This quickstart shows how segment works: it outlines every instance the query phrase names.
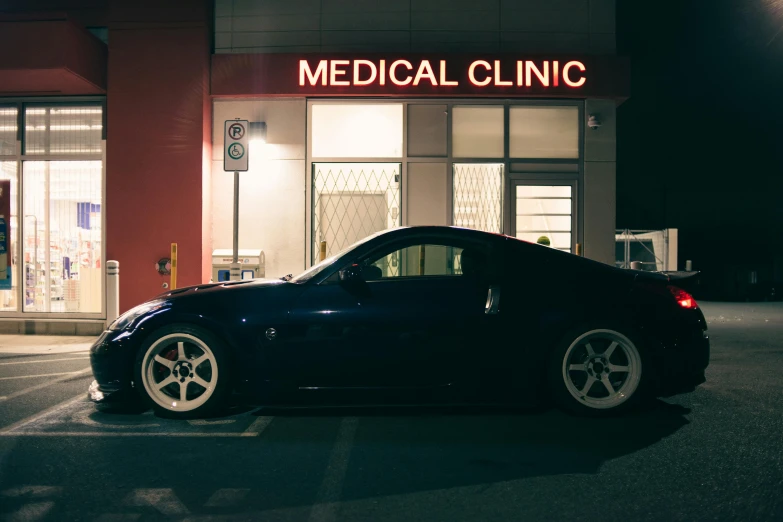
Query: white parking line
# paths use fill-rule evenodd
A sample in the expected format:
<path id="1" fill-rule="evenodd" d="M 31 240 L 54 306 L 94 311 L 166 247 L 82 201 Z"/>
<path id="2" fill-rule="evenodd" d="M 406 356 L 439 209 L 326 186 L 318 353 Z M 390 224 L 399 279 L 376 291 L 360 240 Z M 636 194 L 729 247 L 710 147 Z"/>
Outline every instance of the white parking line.
<path id="1" fill-rule="evenodd" d="M 3 518 L 9 522 L 34 522 L 43 518 L 55 507 L 55 502 L 51 501 L 47 501 L 45 502 L 36 502 L 23 505 L 19 510 Z"/>
<path id="2" fill-rule="evenodd" d="M 7 498 L 21 498 L 28 501 L 16 511 L 5 516 L 2 520 L 13 521 L 35 521 L 44 518 L 51 510 L 55 505 L 55 501 L 45 499 L 61 495 L 63 488 L 58 486 L 49 486 L 25 485 L 4 490 L 0 494 L 0 496 Z M 27 500 L 34 500 L 32 503 Z"/>
<path id="3" fill-rule="evenodd" d="M 249 437 L 258 436 L 265 430 L 274 417 L 264 416 L 259 416 L 250 426 L 240 435 L 244 437 Z"/>
<path id="4" fill-rule="evenodd" d="M 56 496 L 62 494 L 62 487 L 58 486 L 49 486 L 27 485 L 7 489 L 1 492 L 0 491 L 0 496 L 7 497 L 30 497 L 35 498 Z"/>
<path id="5" fill-rule="evenodd" d="M 37 378 L 57 376 L 68 375 L 73 375 L 79 373 L 81 373 L 78 371 L 74 372 L 63 372 L 44 374 L 28 375 L 20 376 L 0 377 L 0 381 L 7 380 L 13 380 L 33 378 Z"/>
<path id="6" fill-rule="evenodd" d="M 242 432 L 182 432 L 160 431 L 151 432 L 147 431 L 33 431 L 35 427 L 27 431 L 23 429 L 47 416 L 56 414 L 74 404 L 82 401 L 86 407 L 88 403 L 85 392 L 19 421 L 4 428 L 0 429 L 0 437 L 173 437 L 196 438 L 224 438 L 255 437 L 260 435 L 272 421 L 273 417 L 258 417 Z M 146 427 L 159 427 L 159 424 L 126 425 L 112 425 L 105 426 L 109 428 L 129 428 L 137 430 Z M 199 426 L 213 424 L 206 421 L 203 424 L 196 422 L 189 424 Z M 101 423 L 90 422 L 90 425 L 105 427 Z M 235 423 L 236 419 L 228 419 L 231 424 Z"/>
<path id="7" fill-rule="evenodd" d="M 35 364 L 53 362 L 69 361 L 84 360 L 89 359 L 89 357 L 79 357 L 75 358 L 50 359 L 43 360 L 25 361 L 8 362 L 4 363 L 0 363 L 0 366 L 10 365 L 25 364 Z"/>
<path id="8" fill-rule="evenodd" d="M 23 419 L 4 428 L 0 429 L 0 435 L 10 435 L 12 431 L 31 423 L 49 414 L 57 411 L 85 398 L 87 392 L 83 392 L 76 396 L 66 400 L 29 417 Z"/>
<path id="9" fill-rule="evenodd" d="M 127 496 L 124 503 L 131 506 L 150 506 L 154 508 L 164 515 L 169 516 L 186 515 L 190 512 L 185 505 L 179 499 L 172 489 L 168 488 L 151 488 L 149 489 L 136 489 Z"/>
<path id="10" fill-rule="evenodd" d="M 237 421 L 234 419 L 217 419 L 213 420 L 203 419 L 192 419 L 187 421 L 187 423 L 194 426 L 201 426 L 222 425 L 235 423 Z"/>
<path id="11" fill-rule="evenodd" d="M 331 522 L 337 519 L 337 506 L 340 499 L 358 422 L 357 417 L 347 417 L 342 420 L 336 440 L 330 456 L 325 475 L 317 494 L 316 501 L 311 510 L 309 520 L 311 522 Z"/>
<path id="12" fill-rule="evenodd" d="M 9 431 L 0 431 L 0 437 L 166 437 L 171 438 L 175 437 L 218 438 L 237 438 L 246 436 L 242 433 L 216 432 L 212 433 L 190 432 L 94 432 L 64 431 L 39 432 Z"/>
<path id="13" fill-rule="evenodd" d="M 80 354 L 85 354 L 89 353 L 90 345 L 86 345 L 82 347 L 78 346 L 14 346 L 0 347 L 0 354 L 32 355 L 45 356 L 43 355 Z"/>
<path id="14" fill-rule="evenodd" d="M 4 401 L 13 399 L 31 392 L 39 390 L 58 383 L 69 379 L 73 377 L 91 372 L 91 368 L 88 367 L 82 370 L 74 372 L 56 379 L 45 382 L 13 393 L 0 399 Z M 86 390 L 84 394 L 79 397 L 84 397 L 86 394 Z"/>

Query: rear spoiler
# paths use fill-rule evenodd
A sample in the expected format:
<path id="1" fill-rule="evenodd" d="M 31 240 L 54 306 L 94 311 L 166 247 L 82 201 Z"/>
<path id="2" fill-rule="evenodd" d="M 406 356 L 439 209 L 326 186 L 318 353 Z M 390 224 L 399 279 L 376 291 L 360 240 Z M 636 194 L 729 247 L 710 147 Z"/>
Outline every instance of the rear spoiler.
<path id="1" fill-rule="evenodd" d="M 678 282 L 698 277 L 700 275 L 700 271 L 662 271 L 660 273 L 668 277 L 669 281 L 673 282 L 677 281 Z"/>
<path id="2" fill-rule="evenodd" d="M 666 271 L 660 273 L 668 278 L 668 281 L 674 285 L 692 293 L 696 290 L 700 282 L 700 271 Z"/>

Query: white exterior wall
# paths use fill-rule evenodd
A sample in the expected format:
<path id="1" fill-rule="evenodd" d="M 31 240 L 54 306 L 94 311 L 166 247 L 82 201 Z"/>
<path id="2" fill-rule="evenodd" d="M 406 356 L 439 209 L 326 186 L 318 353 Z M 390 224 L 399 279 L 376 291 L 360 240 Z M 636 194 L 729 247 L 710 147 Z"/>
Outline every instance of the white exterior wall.
<path id="1" fill-rule="evenodd" d="M 215 0 L 215 53 L 368 52 L 499 52 L 615 54 L 615 0 L 273 0 Z"/>
<path id="2" fill-rule="evenodd" d="M 614 266 L 615 260 L 616 194 L 616 108 L 614 100 L 597 100 L 587 99 L 585 110 L 584 171 L 583 228 L 584 256 Z M 591 114 L 596 115 L 601 123 L 600 127 L 595 130 L 589 128 L 586 123 Z"/>
<path id="3" fill-rule="evenodd" d="M 447 211 L 449 193 L 448 192 L 448 174 L 447 164 L 438 162 L 426 163 L 418 163 L 408 162 L 407 189 L 407 217 L 406 224 L 410 226 L 433 225 L 445 226 L 450 224 L 450 217 Z"/>
<path id="4" fill-rule="evenodd" d="M 249 172 L 240 173 L 240 186 L 239 249 L 263 249 L 266 257 L 266 278 L 276 278 L 290 273 L 297 274 L 305 269 L 305 213 L 309 207 L 305 201 L 305 173 L 306 105 L 305 99 L 285 100 L 258 99 L 250 101 L 228 101 L 218 100 L 214 101 L 212 197 L 212 249 L 233 248 L 233 172 L 223 172 L 223 143 L 224 121 L 237 118 L 252 121 L 264 121 L 267 125 L 267 143 L 261 151 L 251 146 L 249 153 Z"/>

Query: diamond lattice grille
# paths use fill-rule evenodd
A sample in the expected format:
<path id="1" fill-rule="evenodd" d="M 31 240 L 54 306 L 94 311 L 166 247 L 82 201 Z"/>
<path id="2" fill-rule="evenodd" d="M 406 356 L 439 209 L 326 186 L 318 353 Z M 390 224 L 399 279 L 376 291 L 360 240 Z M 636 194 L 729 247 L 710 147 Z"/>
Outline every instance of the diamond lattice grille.
<path id="1" fill-rule="evenodd" d="M 313 179 L 313 230 L 312 261 L 318 262 L 321 242 L 326 242 L 326 258 L 348 246 L 374 233 L 400 225 L 400 164 L 343 164 L 315 163 Z"/>
<path id="2" fill-rule="evenodd" d="M 497 233 L 501 233 L 502 207 L 502 190 L 503 164 L 454 164 L 454 199 L 453 203 L 454 225 L 483 231 Z"/>

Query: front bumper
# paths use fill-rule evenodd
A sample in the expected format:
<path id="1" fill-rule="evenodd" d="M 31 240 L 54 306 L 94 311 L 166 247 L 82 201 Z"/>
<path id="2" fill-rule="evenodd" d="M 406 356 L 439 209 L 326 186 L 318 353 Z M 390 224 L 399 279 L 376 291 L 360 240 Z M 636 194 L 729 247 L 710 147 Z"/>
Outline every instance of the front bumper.
<path id="1" fill-rule="evenodd" d="M 706 330 L 679 337 L 667 343 L 662 350 L 657 351 L 654 361 L 657 392 L 658 396 L 665 397 L 693 391 L 698 386 L 706 381 L 705 371 L 709 364 L 710 354 L 710 340 Z"/>
<path id="2" fill-rule="evenodd" d="M 95 379 L 88 388 L 88 399 L 94 403 L 104 405 L 111 405 L 126 404 L 138 401 L 138 396 L 132 387 L 113 387 L 100 385 Z"/>
<path id="3" fill-rule="evenodd" d="M 128 332 L 107 330 L 103 332 L 90 349 L 90 362 L 95 379 L 88 388 L 88 397 L 92 402 L 104 404 L 134 401 L 137 397 L 133 384 L 133 367 L 135 360 L 135 352 L 132 347 L 131 336 Z"/>

